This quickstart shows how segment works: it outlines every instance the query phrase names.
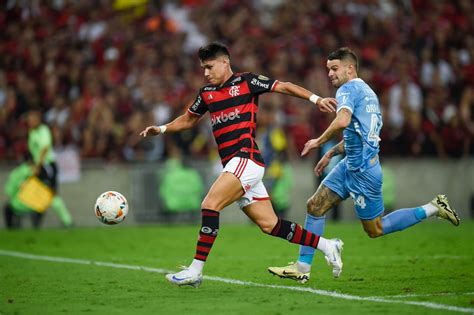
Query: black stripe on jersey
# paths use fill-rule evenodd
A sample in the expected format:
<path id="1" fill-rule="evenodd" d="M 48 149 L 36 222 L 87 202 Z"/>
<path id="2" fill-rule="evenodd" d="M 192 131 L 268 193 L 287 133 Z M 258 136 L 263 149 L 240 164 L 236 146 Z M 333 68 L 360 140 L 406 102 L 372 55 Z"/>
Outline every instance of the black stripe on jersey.
<path id="1" fill-rule="evenodd" d="M 242 135 L 246 134 L 250 134 L 250 128 L 241 128 L 243 129 L 238 129 L 231 132 L 226 133 L 221 135 L 220 136 L 215 138 L 216 142 L 218 145 L 222 143 L 227 141 L 231 141 L 235 139 L 237 139 Z"/>
<path id="2" fill-rule="evenodd" d="M 237 122 L 234 118 L 234 120 L 228 120 L 224 122 L 220 121 L 217 125 L 213 125 L 212 128 L 213 131 L 216 131 L 220 129 L 234 124 L 251 120 L 252 112 L 246 112 L 248 113 L 239 114 L 240 118 Z M 211 118 L 211 122 L 212 124 L 212 120 Z M 212 113 L 211 116 L 212 118 Z"/>
<path id="3" fill-rule="evenodd" d="M 222 149 L 220 150 L 219 151 L 220 156 L 223 158 L 234 153 L 242 148 L 246 148 L 250 149 L 252 146 L 251 144 L 252 142 L 250 138 L 245 138 L 233 145 Z"/>
<path id="4" fill-rule="evenodd" d="M 233 97 L 229 95 L 229 98 L 219 101 L 214 102 L 209 104 L 208 106 L 213 112 L 216 111 L 225 109 L 231 107 L 243 105 L 251 102 L 252 98 L 252 94 L 243 94 L 245 95 L 241 95 Z"/>

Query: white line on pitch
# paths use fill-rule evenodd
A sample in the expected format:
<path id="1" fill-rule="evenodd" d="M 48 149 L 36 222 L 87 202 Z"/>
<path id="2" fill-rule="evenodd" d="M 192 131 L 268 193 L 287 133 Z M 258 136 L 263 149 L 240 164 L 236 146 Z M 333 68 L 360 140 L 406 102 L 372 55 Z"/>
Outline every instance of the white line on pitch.
<path id="1" fill-rule="evenodd" d="M 399 298 L 422 297 L 443 296 L 453 296 L 470 295 L 474 295 L 474 292 L 441 292 L 439 293 L 418 294 L 401 294 L 386 296 L 372 296 L 369 298 Z"/>
<path id="2" fill-rule="evenodd" d="M 474 314 L 474 308 L 467 308 L 435 303 L 426 302 L 395 300 L 379 297 L 365 297 L 335 292 L 331 291 L 321 290 L 305 287 L 301 287 L 265 284 L 210 276 L 204 276 L 205 280 L 215 281 L 232 284 L 248 286 L 269 288 L 305 292 L 323 296 L 326 296 L 348 300 L 368 301 L 372 302 L 398 304 L 414 305 L 433 309 L 446 310 L 457 312 Z M 53 262 L 101 266 L 124 269 L 139 270 L 163 274 L 172 272 L 170 270 L 141 266 L 121 264 L 88 260 L 38 255 L 6 250 L 0 250 L 0 255 L 20 258 L 32 260 L 39 260 Z"/>

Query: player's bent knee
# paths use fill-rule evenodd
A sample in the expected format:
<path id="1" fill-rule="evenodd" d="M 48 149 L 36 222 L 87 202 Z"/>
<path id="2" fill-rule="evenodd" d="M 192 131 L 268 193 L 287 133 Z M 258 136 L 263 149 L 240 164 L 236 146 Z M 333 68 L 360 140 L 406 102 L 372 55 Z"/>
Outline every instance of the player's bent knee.
<path id="1" fill-rule="evenodd" d="M 321 206 L 317 205 L 316 201 L 313 199 L 311 198 L 307 200 L 307 213 L 309 213 L 311 215 L 316 217 L 320 217 L 324 215 L 324 212 Z"/>
<path id="2" fill-rule="evenodd" d="M 375 238 L 379 237 L 383 235 L 383 231 L 381 230 L 374 230 L 368 231 L 366 230 L 367 235 L 371 238 Z"/>
<path id="3" fill-rule="evenodd" d="M 271 234 L 272 231 L 275 226 L 276 225 L 269 221 L 258 221 L 260 222 L 256 222 L 256 223 L 259 227 L 262 232 L 266 234 Z"/>
<path id="4" fill-rule="evenodd" d="M 210 209 L 215 211 L 219 211 L 222 210 L 222 206 L 215 202 L 209 201 L 204 200 L 201 204 L 201 209 Z"/>

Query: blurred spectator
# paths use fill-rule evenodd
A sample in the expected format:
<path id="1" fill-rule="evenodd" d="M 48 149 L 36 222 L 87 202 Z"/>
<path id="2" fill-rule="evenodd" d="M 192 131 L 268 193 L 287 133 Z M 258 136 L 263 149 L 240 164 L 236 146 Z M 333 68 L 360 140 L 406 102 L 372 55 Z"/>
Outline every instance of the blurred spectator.
<path id="1" fill-rule="evenodd" d="M 388 100 L 389 104 L 389 109 L 387 114 L 388 122 L 388 126 L 391 130 L 391 133 L 396 135 L 400 133 L 410 116 L 420 116 L 421 114 L 423 98 L 420 87 L 410 78 L 408 71 L 405 65 L 401 63 L 399 65 L 398 76 L 399 80 L 388 90 L 389 98 Z"/>
<path id="2" fill-rule="evenodd" d="M 468 152 L 473 153 L 474 145 L 474 86 L 467 86 L 464 90 L 462 94 L 460 106 L 460 118 L 461 124 L 466 133 L 467 140 Z"/>
<path id="3" fill-rule="evenodd" d="M 474 7 L 472 1 L 461 0 L 419 1 L 357 1 L 335 0 L 270 1 L 266 0 L 218 1 L 146 1 L 121 2 L 112 0 L 96 1 L 31 1 L 9 0 L 0 5 L 0 136 L 0 159 L 19 160 L 26 150 L 26 133 L 19 118 L 31 108 L 40 108 L 47 123 L 52 127 L 58 127 L 63 146 L 73 145 L 79 148 L 82 158 L 153 161 L 167 156 L 165 141 L 175 141 L 170 136 L 153 143 L 139 143 L 135 133 L 138 125 L 146 126 L 145 120 L 153 119 L 157 125 L 181 113 L 203 81 L 195 55 L 198 47 L 212 40 L 224 41 L 233 52 L 233 63 L 237 69 L 251 68 L 260 73 L 305 85 L 325 96 L 333 96 L 334 90 L 328 84 L 325 62 L 327 53 L 340 46 L 349 46 L 361 56 L 362 68 L 361 77 L 373 86 L 380 97 L 387 123 L 382 130 L 382 154 L 443 155 L 443 128 L 449 126 L 455 134 L 461 129 L 468 133 L 472 144 L 472 110 L 468 104 L 467 86 L 474 84 Z M 287 116 L 282 127 L 289 133 L 289 156 L 297 156 L 303 143 L 320 131 L 321 114 L 295 105 L 293 101 L 276 101 L 268 94 L 260 103 L 274 105 Z M 195 140 L 194 150 L 206 151 L 209 130 L 197 129 L 186 139 L 178 139 L 182 144 Z M 454 103 L 461 121 L 445 123 L 442 118 L 445 107 Z M 465 149 L 453 147 L 451 156 L 462 156 Z M 473 154 L 472 145 L 468 143 L 468 151 Z"/>

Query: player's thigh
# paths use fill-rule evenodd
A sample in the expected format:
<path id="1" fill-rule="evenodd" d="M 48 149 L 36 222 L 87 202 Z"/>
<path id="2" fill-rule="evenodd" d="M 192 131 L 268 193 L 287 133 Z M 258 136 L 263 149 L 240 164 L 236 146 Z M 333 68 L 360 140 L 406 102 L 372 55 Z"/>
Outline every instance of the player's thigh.
<path id="1" fill-rule="evenodd" d="M 348 172 L 347 186 L 350 193 L 350 197 L 352 198 L 357 215 L 360 220 L 370 221 L 379 217 L 383 214 L 384 210 L 382 191 L 382 175 L 380 167 L 373 167 L 363 172 Z"/>
<path id="2" fill-rule="evenodd" d="M 321 183 L 318 188 L 316 192 L 308 199 L 307 204 L 307 212 L 312 215 L 317 217 L 322 216 L 330 209 L 339 204 L 343 199 L 336 193 L 330 189 L 322 183 Z"/>
<path id="3" fill-rule="evenodd" d="M 239 199 L 243 194 L 244 192 L 242 188 L 240 180 L 232 173 L 225 172 L 220 174 L 220 175 L 213 184 L 204 199 L 201 206 L 204 209 L 208 209 L 218 211 L 222 210 L 223 208 Z"/>
<path id="4" fill-rule="evenodd" d="M 365 232 L 367 233 L 369 237 L 373 238 L 378 237 L 383 235 L 382 223 L 381 216 L 371 220 L 362 220 L 361 218 L 361 222 Z"/>
<path id="5" fill-rule="evenodd" d="M 242 208 L 244 212 L 253 222 L 257 224 L 264 233 L 270 234 L 273 229 L 278 222 L 278 218 L 274 211 L 270 200 L 262 200 L 257 202 L 252 203 Z"/>

